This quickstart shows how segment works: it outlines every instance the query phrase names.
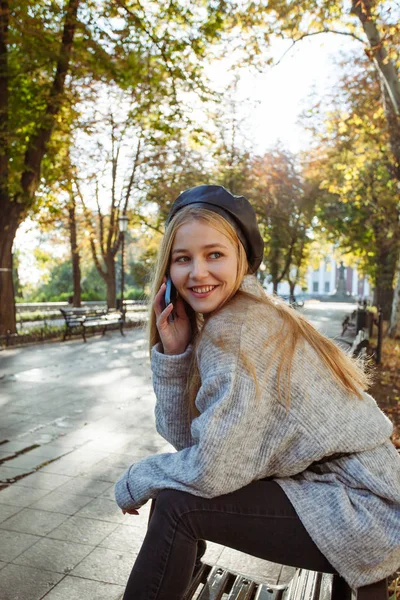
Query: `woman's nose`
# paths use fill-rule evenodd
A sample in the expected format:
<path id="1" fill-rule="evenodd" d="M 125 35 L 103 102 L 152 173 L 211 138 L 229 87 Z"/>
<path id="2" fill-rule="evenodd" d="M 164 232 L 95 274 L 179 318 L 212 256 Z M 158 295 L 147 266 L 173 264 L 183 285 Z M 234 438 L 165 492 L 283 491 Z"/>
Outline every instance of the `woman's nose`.
<path id="1" fill-rule="evenodd" d="M 205 261 L 201 260 L 193 260 L 191 266 L 191 277 L 194 278 L 200 279 L 204 278 L 208 276 L 208 267 Z"/>

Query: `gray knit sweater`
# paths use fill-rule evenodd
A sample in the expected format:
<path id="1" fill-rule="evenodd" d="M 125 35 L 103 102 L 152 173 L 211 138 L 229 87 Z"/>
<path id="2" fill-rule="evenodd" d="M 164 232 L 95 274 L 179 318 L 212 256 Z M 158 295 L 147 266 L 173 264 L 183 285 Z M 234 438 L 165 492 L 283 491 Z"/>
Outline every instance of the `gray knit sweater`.
<path id="1" fill-rule="evenodd" d="M 197 352 L 202 385 L 195 401 L 200 414 L 189 427 L 187 423 L 187 404 L 184 393 L 192 349 L 190 345 L 183 355 L 165 356 L 160 345 L 153 347 L 152 358 L 153 383 L 157 401 L 155 412 L 157 430 L 178 451 L 150 456 L 131 466 L 117 482 L 115 489 L 117 503 L 122 508 L 138 508 L 164 488 L 182 490 L 203 497 L 214 497 L 234 491 L 260 478 L 273 477 L 289 498 L 312 539 L 331 563 L 354 589 L 388 576 L 400 566 L 400 458 L 390 440 L 392 425 L 366 392 L 361 400 L 345 391 L 322 363 L 316 352 L 305 342 L 298 345 L 292 365 L 289 410 L 279 398 L 277 386 L 277 367 L 283 342 L 280 321 L 275 310 L 239 294 L 208 320 Z M 257 295 L 264 293 L 253 275 L 243 279 L 242 288 Z M 313 468 L 310 464 L 328 455 L 341 452 L 352 455 Z"/>

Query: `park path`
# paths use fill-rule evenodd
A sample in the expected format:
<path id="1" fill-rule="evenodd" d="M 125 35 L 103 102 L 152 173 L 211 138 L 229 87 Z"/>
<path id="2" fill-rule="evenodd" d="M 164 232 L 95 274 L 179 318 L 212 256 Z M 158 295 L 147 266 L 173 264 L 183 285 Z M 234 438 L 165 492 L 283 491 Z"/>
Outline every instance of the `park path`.
<path id="1" fill-rule="evenodd" d="M 126 580 L 145 534 L 150 503 L 141 508 L 139 516 L 123 515 L 114 502 L 113 487 L 116 480 L 129 464 L 152 453 L 170 451 L 172 447 L 155 432 L 153 415 L 155 400 L 151 385 L 151 375 L 144 331 L 139 328 L 128 330 L 124 338 L 117 332 L 110 332 L 104 337 L 90 337 L 85 345 L 80 338 L 64 343 L 58 342 L 0 351 L 0 480 L 6 485 L 0 492 L 0 599 L 5 600 L 114 600 L 121 598 Z M 292 569 L 261 560 L 209 542 L 205 560 L 271 583 L 284 583 L 292 577 Z M 305 313 L 315 325 L 333 336 L 340 332 L 340 322 L 349 306 L 314 307 L 306 305 Z"/>

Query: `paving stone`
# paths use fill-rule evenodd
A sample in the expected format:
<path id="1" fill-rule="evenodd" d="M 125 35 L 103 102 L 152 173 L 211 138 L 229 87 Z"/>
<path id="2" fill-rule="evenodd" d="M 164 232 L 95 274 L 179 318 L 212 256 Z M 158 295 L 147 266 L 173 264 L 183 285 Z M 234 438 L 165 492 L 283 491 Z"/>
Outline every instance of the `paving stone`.
<path id="1" fill-rule="evenodd" d="M 37 455 L 31 455 L 28 451 L 28 453 L 17 456 L 7 461 L 4 465 L 10 468 L 21 468 L 27 471 L 32 470 L 44 463 L 48 459 L 45 457 Z"/>
<path id="2" fill-rule="evenodd" d="M 89 502 L 92 498 L 87 496 L 67 494 L 58 491 L 58 489 L 47 493 L 47 495 L 31 505 L 32 508 L 71 515 L 75 514 L 80 509 Z"/>
<path id="3" fill-rule="evenodd" d="M 125 524 L 123 525 L 118 525 L 116 529 L 105 538 L 99 545 L 103 547 L 129 553 L 132 555 L 137 555 L 142 545 L 146 532 L 147 526 L 142 532 L 137 528 Z"/>
<path id="4" fill-rule="evenodd" d="M 0 504 L 0 523 L 7 519 L 11 516 L 17 513 L 21 510 L 21 507 L 17 506 L 13 506 L 4 504 Z"/>
<path id="5" fill-rule="evenodd" d="M 6 427 L 25 422 L 30 418 L 25 413 L 11 412 L 5 415 L 2 415 L 2 427 Z"/>
<path id="6" fill-rule="evenodd" d="M 11 480 L 19 475 L 24 475 L 27 471 L 27 469 L 21 468 L 11 468 L 3 465 L 7 464 L 5 462 L 0 468 L 0 483 L 5 482 L 7 482 Z"/>
<path id="7" fill-rule="evenodd" d="M 223 550 L 224 550 L 224 546 L 211 542 L 207 541 L 207 547 L 206 552 L 202 560 L 207 564 L 214 565 L 218 563 Z"/>
<path id="8" fill-rule="evenodd" d="M 0 583 L 0 596 L 1 600 L 39 600 L 53 587 L 61 580 L 64 575 L 47 571 L 41 571 L 33 568 L 25 567 L 22 569 L 19 565 L 8 564 L 1 570 Z"/>
<path id="9" fill-rule="evenodd" d="M 109 453 L 100 451 L 90 450 L 86 444 L 72 451 L 68 456 L 69 459 L 94 465 L 107 457 Z M 93 419 L 93 411 L 90 411 L 90 418 Z M 107 419 L 109 419 L 108 410 L 107 411 Z"/>
<path id="10" fill-rule="evenodd" d="M 102 481 L 93 479 L 89 477 L 78 476 L 73 478 L 72 478 L 67 482 L 60 486 L 58 489 L 59 492 L 65 492 L 69 493 L 89 496 L 94 498 L 100 495 L 107 489 L 110 487 L 109 482 Z"/>
<path id="11" fill-rule="evenodd" d="M 106 465 L 109 467 L 121 470 L 121 473 L 125 471 L 132 464 L 140 460 L 143 456 L 139 456 L 135 451 L 135 454 L 122 454 L 110 455 L 102 460 L 100 464 L 102 465 Z"/>
<path id="12" fill-rule="evenodd" d="M 87 463 L 82 461 L 71 459 L 67 456 L 60 459 L 61 460 L 57 460 L 46 466 L 40 470 L 44 473 L 51 473 L 64 475 L 73 476 L 84 474 L 91 470 L 93 463 L 89 462 Z"/>
<path id="13" fill-rule="evenodd" d="M 70 445 L 66 446 L 62 444 L 55 445 L 51 444 L 43 444 L 38 447 L 33 449 L 26 453 L 26 455 L 33 456 L 39 456 L 48 460 L 50 460 L 67 455 L 74 450 L 74 447 Z"/>
<path id="14" fill-rule="evenodd" d="M 67 574 L 85 557 L 92 551 L 93 547 L 88 545 L 79 544 L 47 538 L 41 538 L 33 547 L 28 549 L 13 560 L 14 564 L 25 565 L 39 569 Z"/>
<path id="15" fill-rule="evenodd" d="M 106 465 L 103 465 L 100 461 L 94 468 L 90 470 L 90 475 L 97 480 L 106 481 L 114 484 L 120 477 L 123 473 L 124 469 L 110 467 Z"/>
<path id="16" fill-rule="evenodd" d="M 10 458 L 8 457 L 13 456 L 16 455 L 12 452 L 10 452 L 0 451 L 0 460 L 4 460 L 6 458 Z M 0 447 L 4 447 L 2 446 L 0 446 Z"/>
<path id="17" fill-rule="evenodd" d="M 108 521 L 116 523 L 124 522 L 124 516 L 122 512 L 114 501 L 111 501 L 105 498 L 98 497 L 87 504 L 82 509 L 77 512 L 76 516 L 83 517 L 87 517 L 104 521 Z"/>
<path id="18" fill-rule="evenodd" d="M 114 485 L 109 486 L 109 482 L 104 482 L 108 484 L 108 488 L 102 492 L 100 496 L 106 498 L 110 500 L 115 501 L 115 498 Z"/>
<path id="19" fill-rule="evenodd" d="M 69 518 L 63 523 L 49 534 L 48 537 L 61 540 L 87 544 L 94 546 L 99 544 L 106 537 L 116 528 L 116 524 L 109 522 L 74 516 Z"/>
<path id="20" fill-rule="evenodd" d="M 4 567 L 5 567 L 7 563 L 2 561 L 0 561 L 0 570 Z"/>
<path id="21" fill-rule="evenodd" d="M 284 565 L 283 564 L 279 578 L 277 582 L 279 584 L 283 584 L 281 585 L 287 584 L 291 581 L 296 571 L 295 567 L 291 567 Z"/>
<path id="22" fill-rule="evenodd" d="M 14 485 L 11 485 L 7 488 L 3 489 L 0 493 L 0 502 L 5 504 L 9 504 L 15 506 L 28 507 L 36 501 L 50 493 L 47 490 L 24 487 L 14 487 Z"/>
<path id="23" fill-rule="evenodd" d="M 0 529 L 3 529 L 11 531 L 16 531 L 44 536 L 57 527 L 68 517 L 64 514 L 25 508 L 15 515 L 0 524 Z"/>
<path id="24" fill-rule="evenodd" d="M 10 441 L 0 446 L 2 450 L 2 451 L 6 452 L 10 454 L 14 454 L 15 452 L 19 452 L 26 449 L 27 447 L 31 445 L 32 444 L 27 444 L 26 441 Z"/>
<path id="25" fill-rule="evenodd" d="M 276 584 L 281 572 L 281 565 L 260 559 L 233 549 L 225 547 L 222 552 L 217 563 L 221 566 L 257 580 Z"/>
<path id="26" fill-rule="evenodd" d="M 23 478 L 17 481 L 13 486 L 18 487 L 26 487 L 39 488 L 51 491 L 59 487 L 72 479 L 70 476 L 53 474 L 45 473 L 38 471 Z"/>
<path id="27" fill-rule="evenodd" d="M 38 536 L 17 532 L 0 530 L 0 559 L 6 562 L 10 562 L 40 539 Z"/>
<path id="28" fill-rule="evenodd" d="M 118 585 L 93 581 L 86 579 L 69 575 L 54 587 L 46 597 L 45 600 L 119 600 L 124 591 L 124 587 Z"/>
<path id="29" fill-rule="evenodd" d="M 132 568 L 135 558 L 124 552 L 120 552 L 104 548 L 95 548 L 70 574 L 108 583 L 112 583 L 125 586 Z"/>

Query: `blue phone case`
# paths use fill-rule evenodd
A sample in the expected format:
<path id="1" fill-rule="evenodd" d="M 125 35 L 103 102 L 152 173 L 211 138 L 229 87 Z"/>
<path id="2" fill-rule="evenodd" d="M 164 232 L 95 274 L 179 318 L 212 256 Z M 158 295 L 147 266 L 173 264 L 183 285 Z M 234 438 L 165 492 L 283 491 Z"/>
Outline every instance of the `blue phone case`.
<path id="1" fill-rule="evenodd" d="M 172 282 L 169 276 L 167 276 L 166 286 L 165 297 L 165 306 L 169 305 L 171 301 L 172 289 Z M 169 316 L 168 319 L 169 323 L 174 321 L 174 311 L 172 311 Z"/>
<path id="2" fill-rule="evenodd" d="M 171 300 L 172 282 L 170 278 L 168 277 L 167 276 L 165 295 L 165 306 L 167 306 L 170 304 Z"/>

